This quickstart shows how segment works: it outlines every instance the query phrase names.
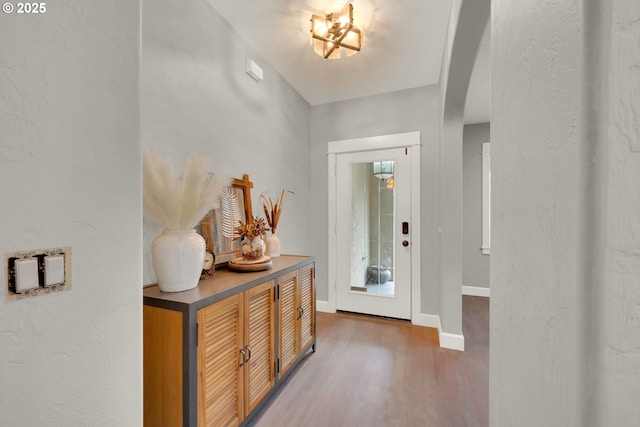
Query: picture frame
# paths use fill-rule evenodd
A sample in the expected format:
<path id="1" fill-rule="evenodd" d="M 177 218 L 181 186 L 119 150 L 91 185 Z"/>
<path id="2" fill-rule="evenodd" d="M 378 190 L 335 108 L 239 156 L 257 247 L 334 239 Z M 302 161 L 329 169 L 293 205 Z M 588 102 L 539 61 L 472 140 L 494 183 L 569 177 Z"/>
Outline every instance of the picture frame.
<path id="1" fill-rule="evenodd" d="M 248 174 L 244 174 L 242 179 L 232 178 L 230 186 L 226 188 L 220 198 L 220 206 L 208 212 L 201 221 L 197 229 L 205 240 L 207 250 L 213 252 L 215 259 L 215 267 L 223 266 L 234 259 L 241 256 L 241 242 L 234 230 L 239 225 L 239 221 L 246 222 L 248 218 L 253 218 L 251 196 L 251 189 L 253 185 Z"/>

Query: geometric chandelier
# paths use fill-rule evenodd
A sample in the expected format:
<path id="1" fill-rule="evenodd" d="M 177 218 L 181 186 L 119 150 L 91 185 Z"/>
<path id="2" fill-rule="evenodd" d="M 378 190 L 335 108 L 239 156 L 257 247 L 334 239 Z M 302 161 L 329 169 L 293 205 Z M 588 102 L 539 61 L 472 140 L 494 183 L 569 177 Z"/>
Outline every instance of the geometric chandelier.
<path id="1" fill-rule="evenodd" d="M 311 42 L 316 53 L 326 59 L 330 58 L 334 59 L 352 55 L 360 51 L 364 43 L 364 24 L 361 18 L 354 9 L 352 3 L 335 6 L 334 10 L 330 12 L 313 14 L 311 18 Z"/>

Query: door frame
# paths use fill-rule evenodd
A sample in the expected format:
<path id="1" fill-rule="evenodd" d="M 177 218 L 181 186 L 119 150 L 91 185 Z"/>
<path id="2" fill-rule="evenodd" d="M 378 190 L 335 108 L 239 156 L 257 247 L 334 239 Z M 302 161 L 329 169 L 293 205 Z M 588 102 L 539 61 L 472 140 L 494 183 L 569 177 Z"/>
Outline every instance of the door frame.
<path id="1" fill-rule="evenodd" d="M 328 204 L 328 304 L 331 312 L 335 312 L 337 305 L 337 248 L 338 242 L 336 234 L 337 224 L 337 194 L 336 159 L 338 154 L 361 152 L 407 147 L 411 149 L 411 190 L 410 238 L 412 243 L 411 260 L 411 313 L 410 317 L 413 324 L 420 324 L 421 302 L 421 277 L 420 262 L 421 258 L 420 205 L 420 152 L 421 144 L 419 131 L 328 142 Z"/>

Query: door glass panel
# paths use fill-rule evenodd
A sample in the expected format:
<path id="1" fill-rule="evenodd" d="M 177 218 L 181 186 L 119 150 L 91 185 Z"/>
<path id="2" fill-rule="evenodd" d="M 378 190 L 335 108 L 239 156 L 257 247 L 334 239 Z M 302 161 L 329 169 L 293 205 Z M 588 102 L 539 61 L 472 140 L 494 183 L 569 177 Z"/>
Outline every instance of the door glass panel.
<path id="1" fill-rule="evenodd" d="M 371 294 L 390 296 L 395 296 L 395 290 L 393 278 L 394 256 L 394 166 L 394 161 L 375 162 L 351 164 L 352 180 L 352 221 L 351 274 L 351 290 Z"/>

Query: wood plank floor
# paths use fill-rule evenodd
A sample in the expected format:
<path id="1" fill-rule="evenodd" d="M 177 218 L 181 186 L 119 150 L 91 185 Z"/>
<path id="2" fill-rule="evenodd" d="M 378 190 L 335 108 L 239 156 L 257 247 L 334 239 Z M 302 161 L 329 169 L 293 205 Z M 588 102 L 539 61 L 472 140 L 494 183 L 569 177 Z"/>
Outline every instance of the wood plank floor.
<path id="1" fill-rule="evenodd" d="M 489 298 L 463 296 L 463 331 L 465 338 L 466 352 L 438 348 L 437 330 L 414 326 L 407 322 L 343 313 L 330 314 L 318 313 L 317 334 L 317 352 L 306 357 L 290 380 L 270 402 L 254 425 L 259 427 L 290 426 L 378 426 L 488 427 L 489 359 Z"/>

